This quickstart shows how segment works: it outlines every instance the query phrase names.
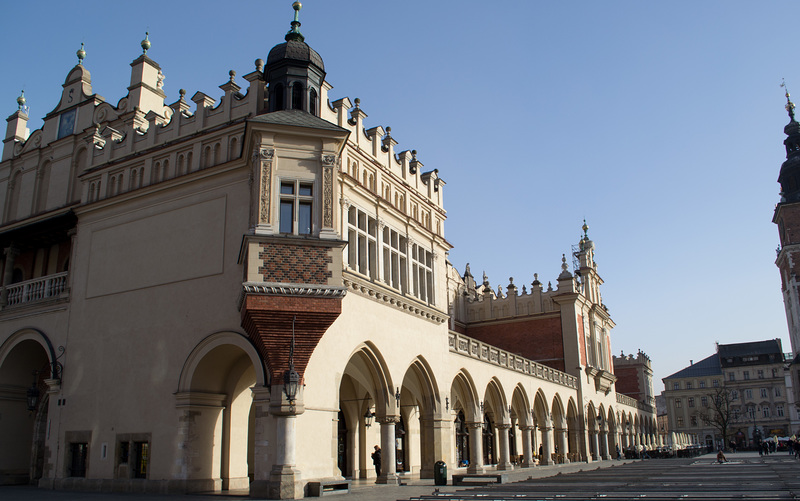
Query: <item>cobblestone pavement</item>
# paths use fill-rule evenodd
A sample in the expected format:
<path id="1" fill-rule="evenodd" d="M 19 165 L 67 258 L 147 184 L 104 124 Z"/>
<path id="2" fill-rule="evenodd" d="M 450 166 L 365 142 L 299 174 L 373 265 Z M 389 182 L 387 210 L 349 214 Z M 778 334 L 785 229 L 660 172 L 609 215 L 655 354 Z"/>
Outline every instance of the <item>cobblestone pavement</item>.
<path id="1" fill-rule="evenodd" d="M 717 465 L 713 454 L 690 459 L 674 459 L 631 461 L 609 461 L 529 468 L 509 472 L 509 484 L 467 488 L 462 486 L 435 486 L 432 479 L 410 479 L 397 486 L 384 486 L 365 481 L 354 481 L 351 493 L 328 496 L 337 501 L 396 501 L 403 500 L 432 501 L 525 501 L 540 500 L 569 501 L 593 499 L 606 501 L 676 500 L 747 499 L 776 500 L 800 498 L 800 461 L 784 453 L 761 457 L 756 453 L 729 454 L 730 463 Z M 119 494 L 53 491 L 21 486 L 2 486 L 0 490 L 0 501 L 157 501 L 171 500 L 192 501 L 242 500 L 249 499 L 246 492 L 218 494 L 165 495 Z"/>

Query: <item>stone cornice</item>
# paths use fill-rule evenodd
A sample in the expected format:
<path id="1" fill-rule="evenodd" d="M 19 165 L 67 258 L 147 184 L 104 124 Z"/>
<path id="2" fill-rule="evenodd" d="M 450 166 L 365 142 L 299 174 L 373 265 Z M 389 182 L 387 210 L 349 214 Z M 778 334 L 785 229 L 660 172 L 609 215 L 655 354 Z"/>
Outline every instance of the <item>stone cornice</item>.
<path id="1" fill-rule="evenodd" d="M 343 277 L 343 283 L 347 289 L 355 293 L 373 300 L 380 303 L 388 304 L 394 306 L 398 309 L 413 315 L 417 315 L 429 321 L 436 323 L 443 323 L 447 321 L 448 317 L 445 313 L 423 305 L 415 300 L 410 299 L 389 290 L 379 285 L 349 274 Z"/>
<path id="2" fill-rule="evenodd" d="M 241 310 L 246 295 L 294 296 L 309 297 L 342 298 L 346 295 L 347 291 L 345 287 L 313 284 L 299 284 L 256 282 L 243 282 L 238 302 L 238 309 Z"/>

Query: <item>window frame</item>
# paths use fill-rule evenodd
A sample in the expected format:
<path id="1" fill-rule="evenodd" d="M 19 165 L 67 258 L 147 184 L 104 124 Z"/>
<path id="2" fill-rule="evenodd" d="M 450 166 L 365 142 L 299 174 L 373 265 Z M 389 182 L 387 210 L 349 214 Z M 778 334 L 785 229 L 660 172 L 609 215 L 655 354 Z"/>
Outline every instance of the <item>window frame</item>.
<path id="1" fill-rule="evenodd" d="M 278 232 L 283 235 L 310 236 L 314 234 L 316 229 L 315 218 L 316 220 L 315 207 L 316 203 L 315 196 L 317 192 L 316 182 L 312 179 L 288 178 L 281 178 L 278 183 L 278 209 L 277 213 L 278 221 Z M 308 232 L 300 231 L 301 207 L 308 207 Z M 287 205 L 291 208 L 291 231 L 285 231 L 285 219 L 284 209 Z M 310 188 L 311 195 L 306 195 L 301 193 L 302 188 Z M 292 193 L 284 193 L 284 186 L 292 186 Z"/>

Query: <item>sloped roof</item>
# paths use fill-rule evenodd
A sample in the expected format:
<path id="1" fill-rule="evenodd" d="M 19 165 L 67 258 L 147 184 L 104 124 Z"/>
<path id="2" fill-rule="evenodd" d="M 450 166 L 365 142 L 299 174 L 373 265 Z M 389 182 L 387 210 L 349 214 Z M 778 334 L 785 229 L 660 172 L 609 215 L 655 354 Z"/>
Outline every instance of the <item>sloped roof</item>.
<path id="1" fill-rule="evenodd" d="M 311 128 L 341 132 L 350 134 L 348 130 L 312 114 L 301 110 L 282 110 L 259 115 L 249 119 L 250 122 Z"/>
<path id="2" fill-rule="evenodd" d="M 764 355 L 773 354 L 782 354 L 781 340 L 775 339 L 770 340 L 732 344 L 720 344 L 718 347 L 719 356 L 723 358 Z"/>
<path id="3" fill-rule="evenodd" d="M 718 375 L 722 374 L 719 358 L 717 354 L 713 354 L 705 359 L 691 365 L 663 379 L 697 377 Z"/>

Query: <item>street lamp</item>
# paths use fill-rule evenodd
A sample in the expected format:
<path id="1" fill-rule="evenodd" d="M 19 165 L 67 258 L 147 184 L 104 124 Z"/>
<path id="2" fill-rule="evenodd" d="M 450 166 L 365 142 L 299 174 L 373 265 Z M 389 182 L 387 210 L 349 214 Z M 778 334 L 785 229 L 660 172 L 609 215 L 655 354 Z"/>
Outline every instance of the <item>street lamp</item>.
<path id="1" fill-rule="evenodd" d="M 38 406 L 40 393 L 38 387 L 38 371 L 33 371 L 34 380 L 30 388 L 28 388 L 26 395 L 27 405 L 27 409 L 32 412 L 36 410 Z"/>
<path id="2" fill-rule="evenodd" d="M 375 415 L 371 411 L 369 408 L 364 415 L 366 428 L 367 428 L 371 427 Z"/>
<path id="3" fill-rule="evenodd" d="M 293 360 L 293 355 L 295 343 L 295 323 L 296 317 L 294 315 L 292 325 L 292 339 L 290 347 L 289 362 L 289 367 L 284 374 L 284 391 L 291 406 L 294 404 L 299 389 L 300 379 L 300 375 L 295 370 Z"/>

